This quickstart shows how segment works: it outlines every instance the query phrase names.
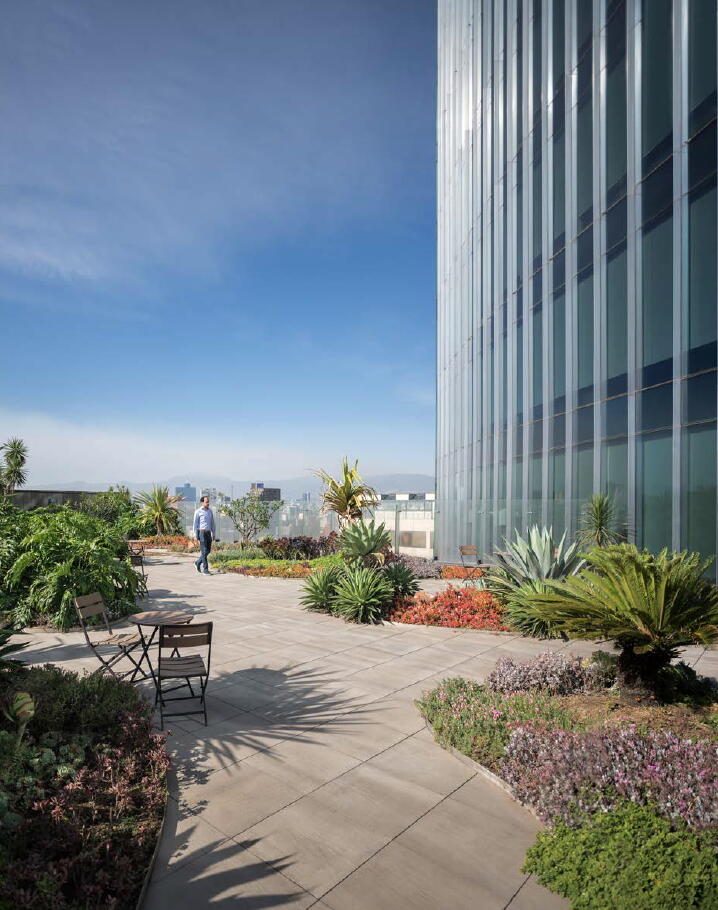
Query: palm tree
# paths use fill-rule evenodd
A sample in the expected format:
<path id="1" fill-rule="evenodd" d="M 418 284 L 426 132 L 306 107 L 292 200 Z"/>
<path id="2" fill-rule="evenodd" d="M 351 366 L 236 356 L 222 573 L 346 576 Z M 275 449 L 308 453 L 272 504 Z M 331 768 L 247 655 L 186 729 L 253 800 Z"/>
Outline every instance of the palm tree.
<path id="1" fill-rule="evenodd" d="M 28 448 L 22 439 L 13 436 L 4 445 L 0 446 L 0 451 L 4 451 L 4 457 L 0 465 L 0 485 L 6 495 L 14 493 L 16 488 L 26 483 L 27 475 L 25 469 L 28 453 Z"/>
<path id="2" fill-rule="evenodd" d="M 152 521 L 155 527 L 157 535 L 177 533 L 181 530 L 178 510 L 176 504 L 181 501 L 182 497 L 177 495 L 170 496 L 168 486 L 159 486 L 154 488 L 149 492 L 143 492 L 136 495 L 136 501 L 140 507 L 141 514 Z"/>
<path id="3" fill-rule="evenodd" d="M 322 508 L 326 512 L 332 511 L 336 513 L 341 526 L 352 523 L 362 518 L 363 509 L 375 506 L 379 500 L 376 491 L 370 486 L 364 483 L 358 469 L 358 460 L 351 467 L 347 458 L 342 459 L 341 477 L 337 480 L 322 469 L 314 473 L 326 484 L 322 496 L 323 504 Z"/>
<path id="4" fill-rule="evenodd" d="M 587 549 L 593 547 L 604 547 L 617 544 L 624 538 L 617 528 L 617 511 L 613 499 L 606 493 L 597 493 L 592 496 L 588 502 L 584 504 L 581 514 L 580 528 L 577 536 L 579 544 Z"/>

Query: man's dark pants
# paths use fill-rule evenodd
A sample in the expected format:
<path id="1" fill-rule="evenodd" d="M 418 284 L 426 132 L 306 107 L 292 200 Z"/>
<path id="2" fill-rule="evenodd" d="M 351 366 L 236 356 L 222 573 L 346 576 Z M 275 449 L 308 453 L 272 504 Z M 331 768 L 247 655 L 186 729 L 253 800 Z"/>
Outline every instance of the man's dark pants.
<path id="1" fill-rule="evenodd" d="M 199 531 L 198 534 L 200 545 L 200 557 L 196 560 L 195 565 L 207 573 L 209 571 L 207 558 L 212 549 L 212 536 L 211 531 L 203 530 L 205 531 Z"/>

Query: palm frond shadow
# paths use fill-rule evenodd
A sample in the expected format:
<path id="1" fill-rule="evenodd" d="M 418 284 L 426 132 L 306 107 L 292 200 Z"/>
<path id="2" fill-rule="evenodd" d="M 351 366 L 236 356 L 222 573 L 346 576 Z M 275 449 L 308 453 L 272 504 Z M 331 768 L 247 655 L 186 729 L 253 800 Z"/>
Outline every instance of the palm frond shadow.
<path id="1" fill-rule="evenodd" d="M 170 799 L 160 846 L 146 902 L 148 908 L 165 906 L 168 901 L 179 910 L 184 907 L 191 908 L 207 906 L 240 908 L 240 910 L 256 910 L 278 907 L 295 902 L 304 895 L 303 891 L 286 878 L 276 880 L 282 891 L 274 889 L 268 880 L 287 869 L 292 857 L 285 856 L 266 862 L 251 852 L 251 848 L 258 843 L 258 839 L 246 840 L 240 844 L 217 831 L 215 839 L 193 848 L 192 844 L 197 842 L 201 822 L 194 812 Z"/>
<path id="2" fill-rule="evenodd" d="M 338 733 L 362 723 L 369 705 L 344 692 L 331 675 L 317 670 L 302 670 L 291 665 L 279 670 L 260 666 L 233 672 L 219 679 L 220 684 L 213 690 L 211 678 L 207 690 L 208 728 L 199 722 L 195 725 L 189 717 L 184 723 L 187 732 L 176 731 L 168 741 L 173 767 L 183 784 L 205 782 L 213 771 L 220 767 L 228 767 L 259 751 L 267 751 L 285 739 L 310 743 L 316 731 Z"/>

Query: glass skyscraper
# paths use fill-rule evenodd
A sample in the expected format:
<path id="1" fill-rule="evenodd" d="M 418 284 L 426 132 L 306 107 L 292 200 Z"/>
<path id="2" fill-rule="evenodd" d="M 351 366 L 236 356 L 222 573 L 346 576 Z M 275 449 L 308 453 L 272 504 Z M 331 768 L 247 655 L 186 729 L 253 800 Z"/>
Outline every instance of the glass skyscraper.
<path id="1" fill-rule="evenodd" d="M 488 553 L 515 529 L 538 523 L 575 531 L 581 506 L 595 491 L 611 492 L 631 539 L 650 548 L 691 548 L 712 556 L 716 549 L 718 263 L 716 169 L 717 0 L 438 0 L 438 314 L 437 555 L 456 560 L 458 545 L 475 543 Z"/>

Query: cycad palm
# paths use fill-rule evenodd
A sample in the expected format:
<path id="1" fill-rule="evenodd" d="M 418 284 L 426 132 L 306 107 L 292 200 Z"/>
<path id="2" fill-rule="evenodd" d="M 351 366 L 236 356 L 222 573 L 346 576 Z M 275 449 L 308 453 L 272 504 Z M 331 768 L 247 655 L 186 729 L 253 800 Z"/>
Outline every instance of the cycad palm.
<path id="1" fill-rule="evenodd" d="M 376 491 L 363 481 L 358 469 L 358 460 L 351 467 L 347 457 L 342 460 L 342 471 L 340 479 L 336 479 L 323 470 L 315 472 L 316 476 L 320 478 L 325 484 L 325 489 L 322 495 L 324 511 L 332 511 L 336 513 L 341 525 L 345 525 L 361 519 L 364 509 L 373 507 L 379 501 Z"/>
<path id="2" fill-rule="evenodd" d="M 574 638 L 614 639 L 620 649 L 619 670 L 625 683 L 653 686 L 658 672 L 676 656 L 680 647 L 695 643 L 707 645 L 718 639 L 718 588 L 703 575 L 712 561 L 703 562 L 697 553 L 670 553 L 664 549 L 656 556 L 627 543 L 592 550 L 587 557 L 588 567 L 577 576 L 567 578 L 561 582 L 549 582 L 546 591 L 527 594 L 525 598 L 539 618 L 550 623 L 553 628 Z"/>
<path id="3" fill-rule="evenodd" d="M 176 533 L 180 528 L 179 513 L 175 505 L 182 500 L 180 496 L 171 496 L 166 486 L 155 487 L 150 491 L 137 494 L 136 500 L 140 507 L 141 513 L 153 523 L 158 535 Z"/>

